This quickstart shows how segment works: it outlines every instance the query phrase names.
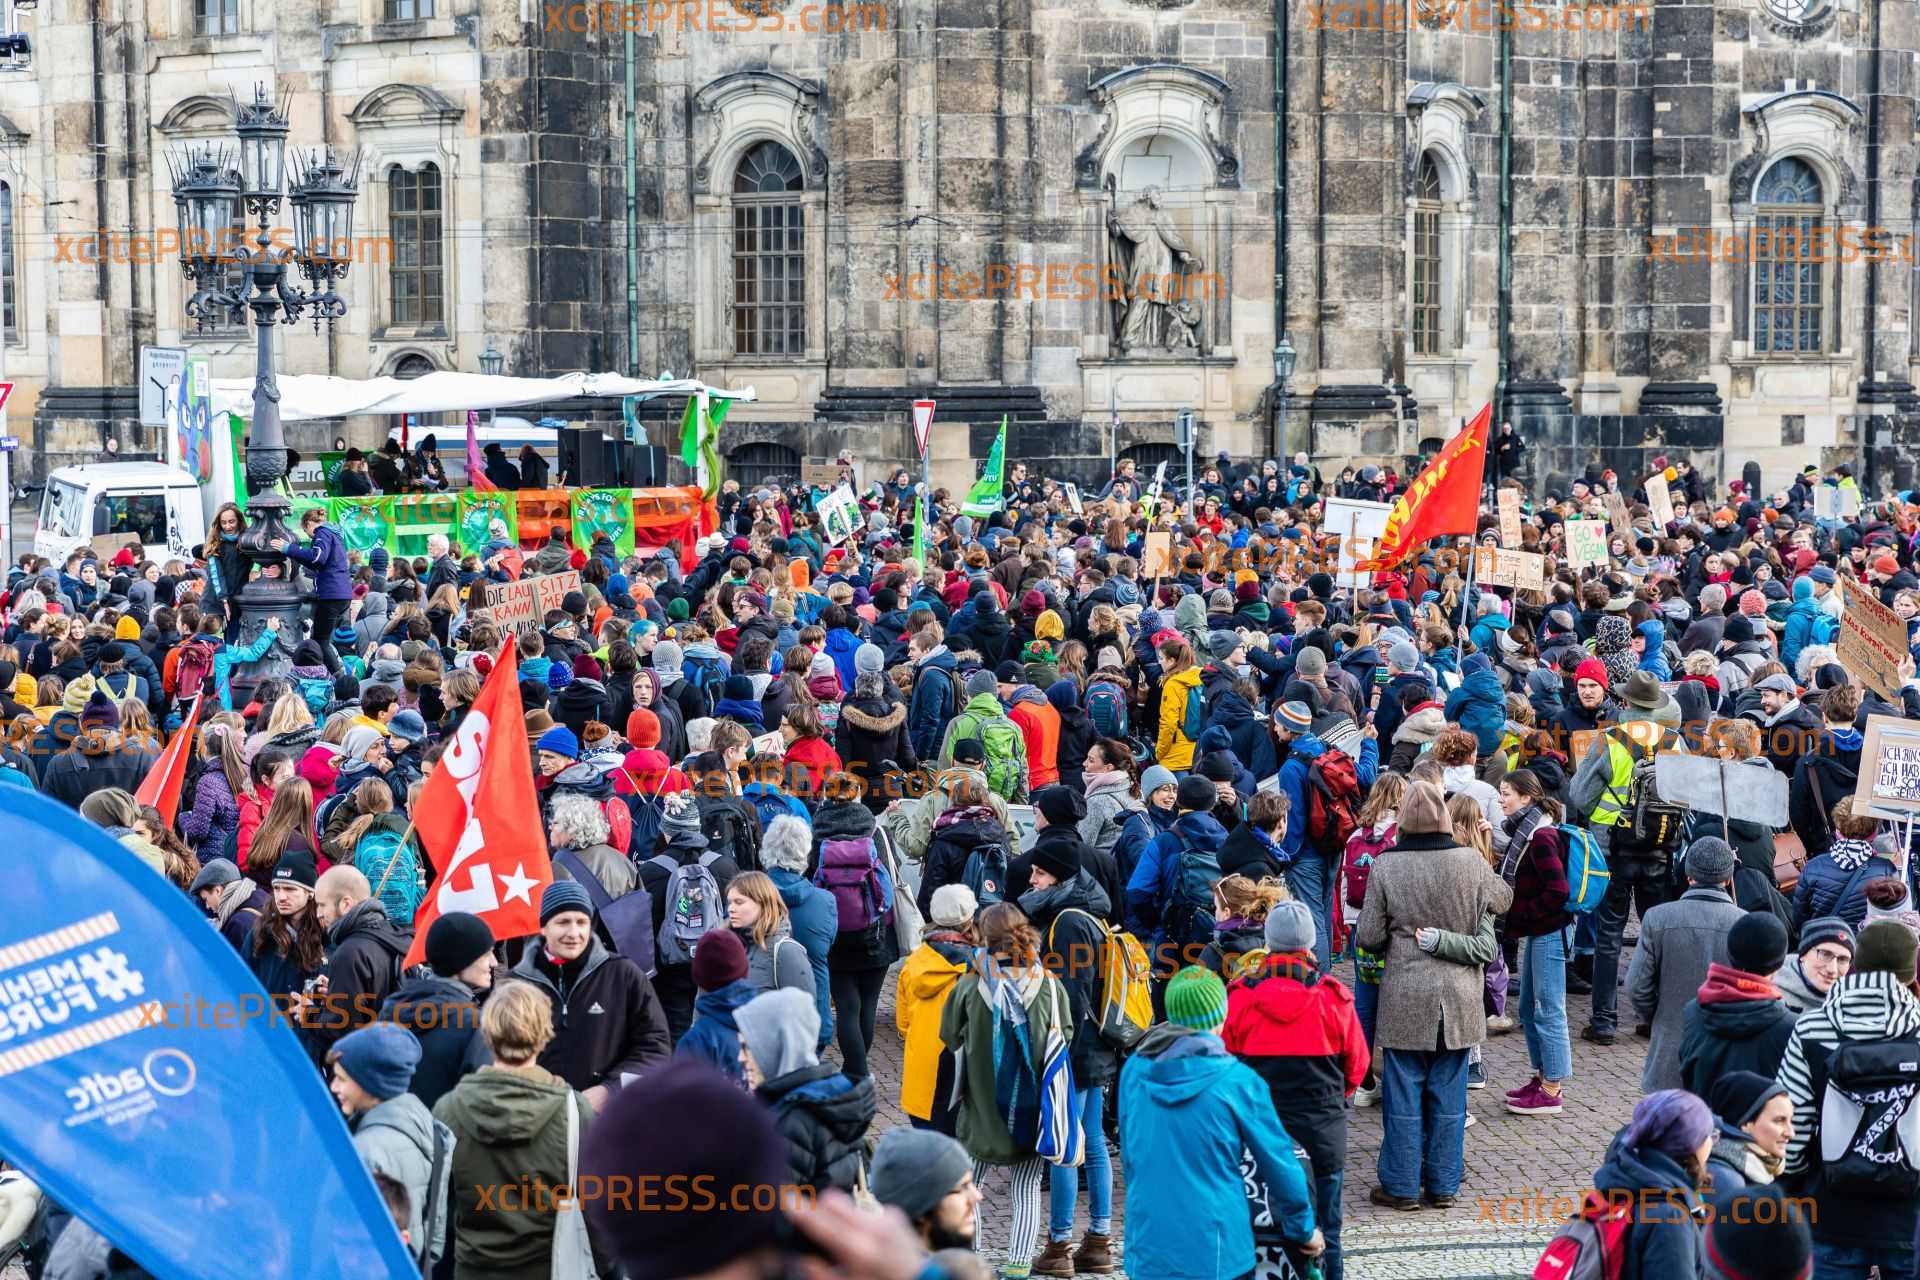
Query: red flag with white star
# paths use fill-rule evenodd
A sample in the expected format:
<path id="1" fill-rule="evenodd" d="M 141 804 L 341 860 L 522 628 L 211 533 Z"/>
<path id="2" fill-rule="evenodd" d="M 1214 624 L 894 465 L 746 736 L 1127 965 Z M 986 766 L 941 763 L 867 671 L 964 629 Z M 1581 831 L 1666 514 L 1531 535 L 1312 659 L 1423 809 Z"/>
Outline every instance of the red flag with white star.
<path id="1" fill-rule="evenodd" d="M 437 767 L 426 782 L 413 816 L 415 830 L 432 865 L 442 869 L 415 916 L 413 941 L 404 963 L 409 967 L 423 961 L 427 934 L 434 920 L 445 912 L 466 911 L 486 919 L 497 941 L 537 933 L 539 893 L 554 878 L 535 791 L 518 682 L 516 645 L 505 644 L 471 709 L 455 731 Z"/>

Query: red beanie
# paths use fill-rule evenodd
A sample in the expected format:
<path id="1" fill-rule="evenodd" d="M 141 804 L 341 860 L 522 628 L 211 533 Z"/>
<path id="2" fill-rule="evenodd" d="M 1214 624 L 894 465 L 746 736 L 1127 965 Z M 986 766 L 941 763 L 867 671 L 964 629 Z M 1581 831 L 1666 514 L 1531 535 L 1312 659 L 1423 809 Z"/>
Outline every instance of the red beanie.
<path id="1" fill-rule="evenodd" d="M 636 707 L 630 714 L 626 727 L 628 740 L 633 747 L 641 749 L 657 748 L 661 737 L 661 728 L 658 716 L 646 707 Z"/>
<path id="2" fill-rule="evenodd" d="M 1874 571 L 1886 574 L 1890 576 L 1898 573 L 1900 568 L 1897 558 L 1891 552 L 1883 552 L 1872 561 L 1871 567 Z"/>
<path id="3" fill-rule="evenodd" d="M 1739 612 L 1750 618 L 1760 618 L 1766 614 L 1767 601 L 1763 593 L 1756 589 L 1749 589 L 1740 595 L 1738 603 Z"/>
<path id="4" fill-rule="evenodd" d="M 1604 689 L 1610 687 L 1606 666 L 1599 658 L 1589 657 L 1581 662 L 1575 670 L 1575 682 L 1590 680 L 1596 682 Z"/>

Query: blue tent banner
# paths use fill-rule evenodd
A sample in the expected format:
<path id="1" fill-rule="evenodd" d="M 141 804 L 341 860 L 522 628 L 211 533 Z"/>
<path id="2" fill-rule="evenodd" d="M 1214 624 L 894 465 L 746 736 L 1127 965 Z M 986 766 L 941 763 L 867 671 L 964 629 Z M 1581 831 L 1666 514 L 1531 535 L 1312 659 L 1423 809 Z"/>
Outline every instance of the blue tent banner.
<path id="1" fill-rule="evenodd" d="M 179 891 L 111 837 L 45 797 L 10 788 L 0 795 L 0 848 L 9 848 L 9 909 L 0 915 L 0 1153 L 24 1170 L 52 1200 L 68 1208 L 160 1280 L 291 1280 L 327 1276 L 403 1276 L 416 1271 L 323 1081 L 286 1019 L 269 1016 L 267 995 L 229 944 Z"/>

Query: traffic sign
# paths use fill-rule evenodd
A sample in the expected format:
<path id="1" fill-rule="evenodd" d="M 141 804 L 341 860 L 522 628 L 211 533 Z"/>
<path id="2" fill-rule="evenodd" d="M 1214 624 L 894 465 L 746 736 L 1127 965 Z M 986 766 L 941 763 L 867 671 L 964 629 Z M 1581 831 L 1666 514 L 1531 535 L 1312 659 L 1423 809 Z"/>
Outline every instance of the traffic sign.
<path id="1" fill-rule="evenodd" d="M 936 400 L 915 400 L 912 406 L 914 428 L 919 451 L 924 458 L 927 454 L 930 429 L 936 406 Z"/>
<path id="2" fill-rule="evenodd" d="M 141 424 L 149 426 L 167 426 L 166 409 L 173 382 L 184 375 L 187 363 L 187 350 L 182 347 L 142 346 L 140 353 L 140 376 L 139 399 Z"/>
<path id="3" fill-rule="evenodd" d="M 18 450 L 20 443 L 19 438 L 14 436 L 0 436 L 0 452 L 10 452 Z"/>

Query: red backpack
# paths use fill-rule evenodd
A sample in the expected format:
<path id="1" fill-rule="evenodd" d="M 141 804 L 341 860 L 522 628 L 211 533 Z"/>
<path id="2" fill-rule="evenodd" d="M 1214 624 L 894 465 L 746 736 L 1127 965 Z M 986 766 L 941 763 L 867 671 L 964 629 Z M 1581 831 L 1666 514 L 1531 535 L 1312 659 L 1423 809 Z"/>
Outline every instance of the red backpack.
<path id="1" fill-rule="evenodd" d="M 214 686 L 215 656 L 219 647 L 213 640 L 203 637 L 195 637 L 183 643 L 180 647 L 176 668 L 176 695 L 183 703 L 202 693 L 218 697 Z"/>
<path id="2" fill-rule="evenodd" d="M 1343 752 L 1329 747 L 1310 764 L 1307 781 L 1308 815 L 1307 835 L 1314 848 L 1325 858 L 1343 856 L 1349 838 L 1358 826 L 1358 815 L 1362 799 L 1357 773 L 1352 759 Z"/>
<path id="3" fill-rule="evenodd" d="M 1371 870 L 1377 858 L 1397 841 L 1397 824 L 1389 824 L 1383 833 L 1376 838 L 1371 828 L 1357 828 L 1350 837 L 1346 845 L 1342 870 L 1346 906 L 1357 910 L 1363 907 L 1366 890 Z"/>
<path id="4" fill-rule="evenodd" d="M 1632 1225 L 1632 1196 L 1605 1197 L 1598 1190 L 1589 1190 L 1579 1213 L 1569 1219 L 1547 1245 L 1531 1273 L 1533 1280 L 1618 1280 L 1623 1273 L 1626 1251 L 1625 1237 Z"/>

